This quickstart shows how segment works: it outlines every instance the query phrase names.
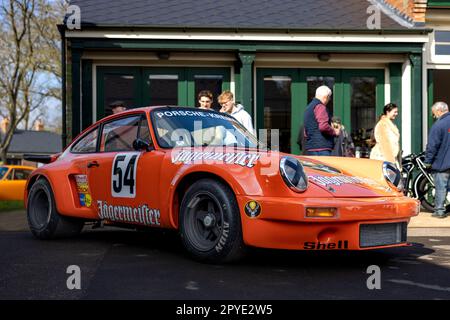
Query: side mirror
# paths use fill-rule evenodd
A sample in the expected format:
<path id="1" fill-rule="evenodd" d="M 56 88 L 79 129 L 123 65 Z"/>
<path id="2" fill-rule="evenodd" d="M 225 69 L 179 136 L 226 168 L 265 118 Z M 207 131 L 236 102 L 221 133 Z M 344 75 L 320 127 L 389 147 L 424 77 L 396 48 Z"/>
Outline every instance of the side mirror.
<path id="1" fill-rule="evenodd" d="M 149 143 L 142 139 L 138 138 L 133 142 L 133 146 L 134 150 L 138 151 L 142 151 L 144 150 L 146 151 L 150 151 L 154 149 Z"/>

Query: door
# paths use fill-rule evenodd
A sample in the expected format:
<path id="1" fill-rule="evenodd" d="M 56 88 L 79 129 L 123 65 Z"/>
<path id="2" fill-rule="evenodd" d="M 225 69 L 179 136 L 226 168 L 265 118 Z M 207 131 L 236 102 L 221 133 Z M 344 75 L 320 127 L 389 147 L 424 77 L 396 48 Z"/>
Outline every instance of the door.
<path id="1" fill-rule="evenodd" d="M 31 171 L 29 170 L 18 168 L 12 168 L 3 180 L 0 180 L 0 185 L 1 191 L 0 200 L 23 200 L 26 182 L 29 175 L 30 175 Z"/>
<path id="2" fill-rule="evenodd" d="M 298 72 L 296 69 L 287 69 L 282 68 L 278 69 L 257 69 L 257 129 L 267 129 L 267 143 L 272 149 L 278 145 L 280 151 L 290 153 L 298 151 L 298 147 L 296 141 L 299 125 L 302 121 L 300 118 L 300 110 L 295 102 L 299 101 L 300 90 Z M 279 131 L 279 142 L 271 141 L 271 135 L 273 128 Z"/>
<path id="3" fill-rule="evenodd" d="M 315 96 L 316 89 L 324 84 L 332 90 L 332 98 L 327 105 L 327 107 L 330 111 L 332 115 L 338 115 L 342 113 L 342 98 L 343 92 L 342 75 L 342 71 L 338 69 L 302 69 L 300 72 L 300 110 L 299 115 L 300 125 L 303 125 L 304 117 L 304 112 L 307 106 Z M 300 151 L 300 149 L 294 149 L 296 153 Z"/>
<path id="4" fill-rule="evenodd" d="M 361 148 L 363 156 L 368 156 L 368 147 L 366 142 L 377 119 L 377 115 L 381 114 L 384 103 L 384 69 L 291 69 L 283 68 L 271 69 L 259 68 L 257 72 L 257 129 L 280 129 L 280 151 L 299 154 L 301 150 L 297 142 L 299 130 L 303 123 L 305 108 L 315 95 L 315 90 L 322 85 L 327 85 L 333 92 L 332 99 L 327 106 L 333 115 L 341 118 L 342 123 L 355 139 L 355 143 Z"/>
<path id="5" fill-rule="evenodd" d="M 99 153 L 87 163 L 87 174 L 93 200 L 101 218 L 108 219 L 113 221 L 151 226 L 161 226 L 159 211 L 159 191 L 158 191 L 160 171 L 163 154 L 155 151 L 135 151 L 132 144 L 138 137 L 146 141 L 151 145 L 148 123 L 144 113 L 113 120 L 102 125 Z"/>
<path id="6" fill-rule="evenodd" d="M 340 113 L 343 124 L 345 124 L 347 131 L 350 132 L 356 147 L 360 149 L 361 156 L 366 158 L 370 156 L 370 149 L 369 142 L 372 131 L 378 121 L 378 117 L 382 114 L 384 103 L 384 70 L 345 70 L 343 73 L 343 107 Z"/>

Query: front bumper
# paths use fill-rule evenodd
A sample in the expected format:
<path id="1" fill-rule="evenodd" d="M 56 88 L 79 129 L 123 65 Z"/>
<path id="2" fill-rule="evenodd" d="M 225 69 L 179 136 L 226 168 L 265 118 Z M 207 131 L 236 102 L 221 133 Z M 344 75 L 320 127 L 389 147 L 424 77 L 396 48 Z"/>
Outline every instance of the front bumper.
<path id="1" fill-rule="evenodd" d="M 363 250 L 407 245 L 406 240 L 407 224 L 411 218 L 419 213 L 420 205 L 417 200 L 403 197 L 367 198 L 280 198 L 239 196 L 238 201 L 240 208 L 244 243 L 250 246 L 269 248 L 303 250 Z M 338 209 L 337 216 L 333 218 L 307 218 L 305 212 L 307 207 L 333 207 Z M 251 217 L 246 214 L 244 208 L 251 201 L 256 201 L 261 207 L 260 214 L 255 217 Z"/>

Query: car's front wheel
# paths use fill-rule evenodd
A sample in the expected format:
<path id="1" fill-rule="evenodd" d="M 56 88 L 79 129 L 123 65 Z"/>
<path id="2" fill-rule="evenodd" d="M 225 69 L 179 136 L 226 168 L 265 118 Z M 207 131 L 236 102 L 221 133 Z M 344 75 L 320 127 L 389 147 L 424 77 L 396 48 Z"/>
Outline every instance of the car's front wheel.
<path id="1" fill-rule="evenodd" d="M 196 259 L 201 261 L 217 263 L 234 261 L 242 257 L 244 250 L 244 246 L 242 238 L 242 231 L 239 210 L 235 196 L 232 190 L 227 186 L 220 182 L 210 179 L 203 179 L 194 183 L 186 192 L 181 203 L 179 221 L 181 238 L 184 246 L 189 253 Z"/>
<path id="2" fill-rule="evenodd" d="M 80 219 L 62 216 L 58 213 L 52 189 L 48 181 L 44 179 L 39 179 L 31 188 L 28 197 L 27 216 L 30 229 L 34 236 L 40 239 L 49 239 L 61 237 L 68 237 L 76 235 L 80 233 L 84 225 L 84 221 Z"/>

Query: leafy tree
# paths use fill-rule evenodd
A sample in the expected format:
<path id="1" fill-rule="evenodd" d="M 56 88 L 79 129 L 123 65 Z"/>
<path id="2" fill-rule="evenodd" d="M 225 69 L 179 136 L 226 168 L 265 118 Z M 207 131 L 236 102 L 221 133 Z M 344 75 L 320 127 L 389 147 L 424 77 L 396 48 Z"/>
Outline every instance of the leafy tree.
<path id="1" fill-rule="evenodd" d="M 66 2 L 62 0 L 2 0 L 0 8 L 0 116 L 10 119 L 10 124 L 5 133 L 0 135 L 0 156 L 2 161 L 6 163 L 6 154 L 15 130 L 21 123 L 26 130 L 31 125 L 30 116 L 34 114 L 47 114 L 46 103 L 51 98 L 61 100 L 60 84 L 61 80 L 60 45 L 60 37 L 56 26 L 62 19 Z"/>

